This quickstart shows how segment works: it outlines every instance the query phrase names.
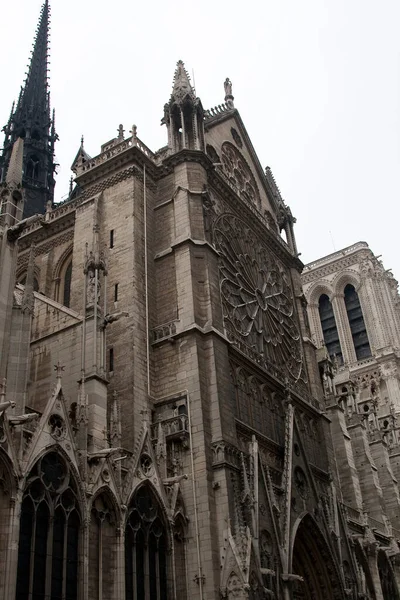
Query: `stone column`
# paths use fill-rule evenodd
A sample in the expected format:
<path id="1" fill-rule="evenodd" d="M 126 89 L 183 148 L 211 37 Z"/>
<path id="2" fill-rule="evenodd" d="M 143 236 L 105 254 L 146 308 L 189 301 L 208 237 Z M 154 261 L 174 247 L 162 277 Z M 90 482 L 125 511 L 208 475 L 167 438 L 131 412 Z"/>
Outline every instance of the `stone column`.
<path id="1" fill-rule="evenodd" d="M 344 299 L 344 294 L 334 294 L 331 299 L 340 341 L 344 363 L 351 364 L 356 362 L 356 356 L 346 309 Z"/>

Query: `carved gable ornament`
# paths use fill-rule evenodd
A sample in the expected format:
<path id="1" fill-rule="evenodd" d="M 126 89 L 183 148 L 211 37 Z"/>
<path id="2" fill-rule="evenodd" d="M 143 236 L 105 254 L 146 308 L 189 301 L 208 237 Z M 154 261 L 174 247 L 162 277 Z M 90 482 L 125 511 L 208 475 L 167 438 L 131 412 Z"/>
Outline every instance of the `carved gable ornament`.
<path id="1" fill-rule="evenodd" d="M 232 214 L 223 214 L 216 221 L 214 227 L 214 239 L 221 256 L 220 274 L 221 278 L 221 293 L 223 305 L 226 333 L 232 343 L 263 367 L 272 366 L 283 378 L 288 377 L 296 381 L 303 377 L 303 361 L 300 334 L 297 325 L 290 276 L 286 268 L 276 259 L 244 221 Z"/>
<path id="2" fill-rule="evenodd" d="M 246 160 L 235 146 L 229 142 L 224 142 L 222 146 L 222 152 L 221 159 L 225 173 L 231 183 L 237 190 L 240 196 L 244 198 L 248 202 L 259 208 L 261 207 L 261 201 L 257 184 L 249 166 Z M 238 133 L 234 130 L 239 138 Z"/>

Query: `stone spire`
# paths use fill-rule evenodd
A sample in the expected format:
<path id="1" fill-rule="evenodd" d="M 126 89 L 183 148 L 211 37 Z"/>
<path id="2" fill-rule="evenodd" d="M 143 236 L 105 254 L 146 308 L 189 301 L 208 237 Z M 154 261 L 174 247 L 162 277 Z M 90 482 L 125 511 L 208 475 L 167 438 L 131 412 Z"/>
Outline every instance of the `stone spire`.
<path id="1" fill-rule="evenodd" d="M 171 100 L 179 104 L 183 102 L 187 99 L 196 100 L 196 96 L 195 91 L 190 82 L 190 78 L 185 68 L 183 61 L 179 60 L 177 64 L 174 76 L 173 84 L 173 88 L 171 96 Z"/>
<path id="2" fill-rule="evenodd" d="M 4 182 L 9 167 L 13 145 L 17 138 L 24 138 L 24 172 L 23 185 L 26 190 L 26 200 L 24 210 L 24 218 L 37 213 L 44 213 L 48 202 L 52 202 L 54 193 L 54 144 L 57 138 L 54 122 L 51 118 L 50 109 L 50 99 L 48 89 L 48 53 L 50 9 L 48 0 L 46 0 L 42 7 L 26 79 L 20 93 L 17 105 L 13 108 L 7 124 L 4 128 L 5 136 L 3 153 L 0 159 L 1 178 Z"/>

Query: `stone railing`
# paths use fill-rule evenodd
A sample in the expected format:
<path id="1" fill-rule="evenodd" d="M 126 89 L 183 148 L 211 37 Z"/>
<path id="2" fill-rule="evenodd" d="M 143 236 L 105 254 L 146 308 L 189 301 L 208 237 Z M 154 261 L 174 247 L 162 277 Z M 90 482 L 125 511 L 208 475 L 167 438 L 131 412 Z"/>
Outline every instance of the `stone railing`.
<path id="1" fill-rule="evenodd" d="M 363 524 L 364 522 L 363 516 L 359 510 L 345 504 L 341 504 L 347 517 L 347 519 L 360 524 Z"/>
<path id="2" fill-rule="evenodd" d="M 335 260 L 342 258 L 355 252 L 361 249 L 368 249 L 369 247 L 366 242 L 357 242 L 357 243 L 345 248 L 342 250 L 328 255 L 322 258 L 307 264 L 304 267 L 303 273 L 304 273 L 313 269 L 318 268 Z"/>
<path id="3" fill-rule="evenodd" d="M 372 530 L 376 530 L 377 532 L 382 534 L 386 536 L 388 535 L 387 528 L 385 524 L 369 516 L 368 517 L 368 522 L 369 526 Z"/>
<path id="4" fill-rule="evenodd" d="M 78 171 L 78 175 L 86 172 L 104 163 L 118 155 L 133 147 L 137 147 L 140 151 L 153 161 L 155 160 L 155 155 L 138 137 L 131 137 L 112 146 L 110 145 L 107 150 L 79 166 Z"/>
<path id="5" fill-rule="evenodd" d="M 188 417 L 185 413 L 181 415 L 177 415 L 155 423 L 152 426 L 152 439 L 157 441 L 158 437 L 159 427 L 161 423 L 161 426 L 166 440 L 179 439 L 181 440 L 186 438 L 189 433 Z"/>
<path id="6" fill-rule="evenodd" d="M 226 103 L 223 103 L 223 104 L 216 106 L 206 110 L 204 113 L 205 119 L 207 120 L 215 116 L 223 114 L 232 110 L 234 109 Z"/>
<path id="7" fill-rule="evenodd" d="M 170 322 L 163 324 L 153 328 L 152 332 L 152 343 L 154 343 L 162 341 L 172 337 L 177 331 L 176 325 L 180 320 L 175 320 Z"/>

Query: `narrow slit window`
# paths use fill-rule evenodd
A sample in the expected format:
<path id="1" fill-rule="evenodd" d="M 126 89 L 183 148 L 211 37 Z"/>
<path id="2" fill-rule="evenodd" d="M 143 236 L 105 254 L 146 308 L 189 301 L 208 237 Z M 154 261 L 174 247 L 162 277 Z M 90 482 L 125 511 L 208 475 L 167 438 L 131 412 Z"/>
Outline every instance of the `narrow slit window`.
<path id="1" fill-rule="evenodd" d="M 110 372 L 114 371 L 114 349 L 112 348 L 110 348 L 109 353 L 109 370 Z"/>
<path id="2" fill-rule="evenodd" d="M 110 248 L 113 248 L 114 246 L 114 230 L 112 230 L 114 229 L 110 230 Z"/>
<path id="3" fill-rule="evenodd" d="M 114 287 L 114 302 L 117 302 L 118 300 L 118 283 L 116 283 Z"/>

